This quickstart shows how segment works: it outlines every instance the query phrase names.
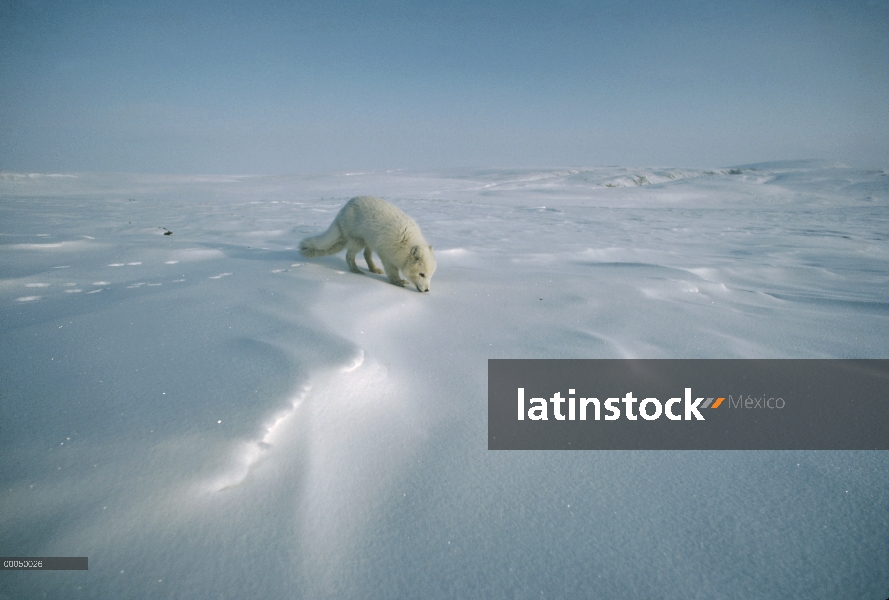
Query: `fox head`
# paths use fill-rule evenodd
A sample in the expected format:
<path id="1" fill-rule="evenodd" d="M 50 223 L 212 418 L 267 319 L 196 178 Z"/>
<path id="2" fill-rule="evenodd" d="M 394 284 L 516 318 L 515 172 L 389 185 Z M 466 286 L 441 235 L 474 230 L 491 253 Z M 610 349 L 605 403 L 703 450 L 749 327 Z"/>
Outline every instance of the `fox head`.
<path id="1" fill-rule="evenodd" d="M 419 292 L 428 292 L 430 289 L 430 284 L 431 278 L 436 268 L 436 261 L 433 252 L 432 246 L 423 247 L 421 246 L 413 246 L 408 257 L 407 264 L 402 269 L 407 279 L 413 283 Z"/>

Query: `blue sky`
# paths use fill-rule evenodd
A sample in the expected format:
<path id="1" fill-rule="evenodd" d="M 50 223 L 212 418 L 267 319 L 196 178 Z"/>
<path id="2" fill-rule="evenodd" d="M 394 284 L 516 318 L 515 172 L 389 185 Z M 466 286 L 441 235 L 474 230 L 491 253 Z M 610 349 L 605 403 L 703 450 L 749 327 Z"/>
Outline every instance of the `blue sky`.
<path id="1" fill-rule="evenodd" d="M 712 167 L 782 159 L 819 158 L 865 167 L 889 168 L 889 2 L 881 0 L 846 2 L 735 2 L 439 1 L 204 2 L 200 1 L 106 2 L 0 0 L 0 171 L 122 171 L 156 173 L 297 173 L 368 169 L 419 169 L 468 166 L 591 166 L 602 165 Z"/>

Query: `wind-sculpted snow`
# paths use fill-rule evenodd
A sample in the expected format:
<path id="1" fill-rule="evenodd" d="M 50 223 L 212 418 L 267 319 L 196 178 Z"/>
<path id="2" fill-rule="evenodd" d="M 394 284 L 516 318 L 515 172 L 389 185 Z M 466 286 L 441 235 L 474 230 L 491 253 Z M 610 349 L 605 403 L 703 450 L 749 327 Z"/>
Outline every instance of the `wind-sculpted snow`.
<path id="1" fill-rule="evenodd" d="M 0 598 L 437 597 L 882 598 L 889 594 L 889 497 L 884 482 L 889 460 L 882 452 L 488 452 L 487 447 L 487 358 L 889 358 L 889 178 L 886 173 L 804 161 L 693 169 L 656 168 L 488 169 L 252 177 L 0 173 L 0 547 L 7 556 L 89 556 L 87 572 L 2 573 Z M 307 260 L 298 254 L 298 240 L 326 228 L 350 196 L 383 196 L 417 221 L 439 259 L 434 291 L 424 295 L 387 284 L 384 276 L 350 274 L 342 255 Z"/>

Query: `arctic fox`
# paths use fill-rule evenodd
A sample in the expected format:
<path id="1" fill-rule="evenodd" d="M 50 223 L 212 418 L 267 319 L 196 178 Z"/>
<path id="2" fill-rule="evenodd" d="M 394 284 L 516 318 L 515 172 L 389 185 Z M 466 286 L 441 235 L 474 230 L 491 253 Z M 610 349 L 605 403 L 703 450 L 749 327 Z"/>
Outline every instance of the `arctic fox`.
<path id="1" fill-rule="evenodd" d="M 402 287 L 408 282 L 399 277 L 399 268 L 419 292 L 429 292 L 430 280 L 437 266 L 432 247 L 428 245 L 415 221 L 393 205 L 379 198 L 367 196 L 354 197 L 342 208 L 327 231 L 319 235 L 303 239 L 300 243 L 300 250 L 303 256 L 312 257 L 334 254 L 346 248 L 346 262 L 352 272 L 361 273 L 355 261 L 356 255 L 363 247 L 365 260 L 370 271 L 379 274 L 383 272 L 375 264 L 372 257 L 373 251 L 379 255 L 389 282 Z"/>

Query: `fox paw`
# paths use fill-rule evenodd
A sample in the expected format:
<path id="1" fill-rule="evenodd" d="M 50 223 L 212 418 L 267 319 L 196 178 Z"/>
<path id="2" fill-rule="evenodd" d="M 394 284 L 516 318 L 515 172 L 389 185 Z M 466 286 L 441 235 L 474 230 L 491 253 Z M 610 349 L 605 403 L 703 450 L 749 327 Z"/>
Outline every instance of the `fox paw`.
<path id="1" fill-rule="evenodd" d="M 372 273 L 379 274 L 383 274 L 383 270 L 382 270 L 378 268 L 371 268 L 369 269 Z"/>

